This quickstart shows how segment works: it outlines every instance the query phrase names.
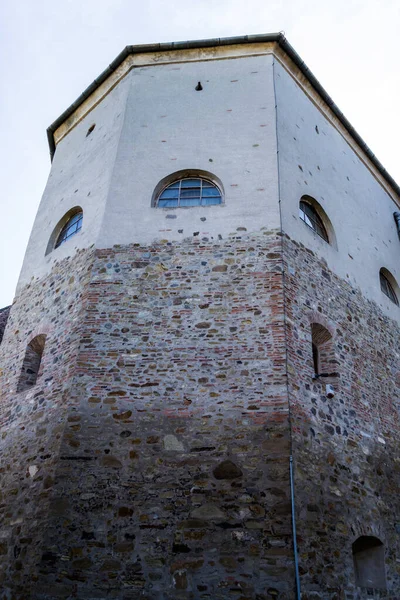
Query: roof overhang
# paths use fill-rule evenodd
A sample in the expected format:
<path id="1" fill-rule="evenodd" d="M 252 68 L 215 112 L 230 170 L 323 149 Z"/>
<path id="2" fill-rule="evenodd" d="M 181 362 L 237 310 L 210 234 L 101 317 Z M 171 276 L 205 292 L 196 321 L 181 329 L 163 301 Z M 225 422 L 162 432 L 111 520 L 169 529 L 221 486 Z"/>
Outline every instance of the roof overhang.
<path id="1" fill-rule="evenodd" d="M 176 51 L 213 48 L 251 44 L 262 44 L 275 43 L 292 61 L 311 86 L 320 97 L 357 145 L 368 158 L 383 178 L 400 198 L 400 187 L 386 170 L 344 115 L 282 33 L 264 34 L 175 42 L 140 45 L 128 45 L 113 61 L 59 117 L 50 125 L 47 131 L 50 153 L 52 159 L 56 148 L 55 133 L 66 121 L 71 119 L 75 112 L 109 79 L 116 76 L 121 66 L 130 56 L 154 53 L 170 53 Z"/>

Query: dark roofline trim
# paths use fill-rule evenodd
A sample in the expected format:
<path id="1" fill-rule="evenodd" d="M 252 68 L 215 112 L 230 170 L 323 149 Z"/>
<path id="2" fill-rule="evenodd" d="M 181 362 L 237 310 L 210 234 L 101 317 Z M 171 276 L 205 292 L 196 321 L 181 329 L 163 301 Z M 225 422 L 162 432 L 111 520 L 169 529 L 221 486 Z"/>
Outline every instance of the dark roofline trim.
<path id="1" fill-rule="evenodd" d="M 264 34 L 186 41 L 127 46 L 115 59 L 57 119 L 47 128 L 47 134 L 51 159 L 53 158 L 55 150 L 54 133 L 63 122 L 72 115 L 75 110 L 114 72 L 129 55 L 156 52 L 212 47 L 252 43 L 276 42 L 292 60 L 332 111 L 358 145 L 364 152 L 393 190 L 400 196 L 400 187 L 386 170 L 378 159 L 340 110 L 304 62 L 286 39 L 283 33 Z"/>

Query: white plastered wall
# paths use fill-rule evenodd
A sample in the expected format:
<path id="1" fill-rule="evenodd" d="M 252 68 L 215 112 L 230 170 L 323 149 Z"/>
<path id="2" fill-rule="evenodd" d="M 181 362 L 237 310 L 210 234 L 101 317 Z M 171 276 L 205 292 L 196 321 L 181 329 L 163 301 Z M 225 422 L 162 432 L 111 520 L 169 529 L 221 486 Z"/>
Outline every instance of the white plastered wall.
<path id="1" fill-rule="evenodd" d="M 28 244 L 16 292 L 33 278 L 41 277 L 50 271 L 54 262 L 73 255 L 79 248 L 87 248 L 96 243 L 104 216 L 111 178 L 123 120 L 128 88 L 127 82 L 123 80 L 68 133 L 57 146 L 50 173 L 36 217 Z M 83 223 L 81 231 L 59 247 L 46 255 L 49 239 L 58 223 L 69 210 L 78 205 L 83 208 Z M 95 127 L 91 134 L 87 136 L 88 130 L 95 123 Z"/>
<path id="2" fill-rule="evenodd" d="M 114 244 L 149 243 L 158 239 L 181 240 L 194 234 L 211 239 L 224 238 L 242 227 L 250 232 L 265 227 L 270 229 L 279 227 L 275 117 L 272 78 L 272 55 L 257 56 L 181 63 L 162 64 L 133 69 L 129 74 L 130 92 L 107 207 L 107 218 L 103 223 L 98 242 L 99 246 L 108 247 Z M 198 169 L 214 175 L 222 182 L 225 192 L 224 203 L 220 206 L 162 209 L 151 206 L 152 193 L 161 179 L 177 171 Z M 194 90 L 200 80 L 203 91 Z"/>
<path id="3" fill-rule="evenodd" d="M 275 116 L 271 48 L 262 48 L 247 48 L 242 56 L 237 47 L 227 50 L 198 50 L 198 61 L 193 50 L 162 54 L 136 56 L 137 65 L 130 68 L 103 97 L 97 96 L 93 105 L 86 101 L 84 114 L 76 113 L 56 131 L 57 147 L 48 181 L 31 234 L 18 287 L 33 278 L 45 275 L 55 262 L 93 244 L 100 249 L 116 244 L 147 243 L 162 239 L 181 240 L 194 234 L 213 240 L 254 231 L 280 228 L 278 193 Z M 161 179 L 181 169 L 207 171 L 221 180 L 225 192 L 223 205 L 182 209 L 158 209 L 151 205 L 153 191 Z M 76 205 L 83 207 L 84 216 L 82 230 L 58 248 L 45 255 L 49 238 L 57 224 L 66 212 Z M 86 138 L 87 129 L 95 122 L 95 130 Z M 203 85 L 203 91 L 194 90 L 199 80 Z"/>
<path id="4" fill-rule="evenodd" d="M 326 117 L 320 109 L 280 63 L 275 61 L 275 81 L 277 101 L 277 122 L 279 157 L 280 190 L 283 229 L 289 236 L 312 250 L 319 256 L 325 258 L 330 269 L 338 275 L 360 289 L 366 297 L 376 302 L 393 318 L 400 320 L 400 308 L 395 305 L 381 292 L 379 280 L 380 267 L 386 267 L 400 283 L 400 243 L 392 213 L 399 209 L 377 177 L 366 165 L 348 143 L 343 135 Z M 336 235 L 337 249 L 325 242 L 299 218 L 299 201 L 304 194 L 316 199 L 330 218 Z"/>

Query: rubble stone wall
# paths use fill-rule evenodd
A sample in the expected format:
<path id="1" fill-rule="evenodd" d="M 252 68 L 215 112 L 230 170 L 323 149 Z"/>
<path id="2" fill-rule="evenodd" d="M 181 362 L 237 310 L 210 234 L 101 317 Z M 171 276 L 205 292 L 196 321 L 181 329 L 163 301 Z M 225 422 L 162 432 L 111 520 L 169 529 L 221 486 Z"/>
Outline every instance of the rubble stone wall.
<path id="1" fill-rule="evenodd" d="M 190 238 L 181 243 L 160 243 L 149 246 L 133 245 L 98 251 L 86 300 L 86 313 L 75 380 L 57 468 L 49 522 L 42 551 L 40 578 L 33 597 L 39 599 L 70 597 L 136 599 L 222 599 L 236 597 L 246 599 L 292 598 L 294 585 L 289 482 L 289 440 L 285 362 L 281 253 L 281 239 L 278 233 L 265 231 L 251 236 L 238 236 L 218 243 Z"/>
<path id="2" fill-rule="evenodd" d="M 76 366 L 77 353 L 84 304 L 82 298 L 91 267 L 91 251 L 79 251 L 74 257 L 57 263 L 48 277 L 34 280 L 21 290 L 12 307 L 0 351 L 0 429 L 0 596 L 1 600 L 29 600 L 32 596 L 31 586 L 40 576 L 37 565 L 43 553 L 42 538 L 49 520 L 49 500 L 53 489 L 56 466 L 59 460 L 60 443 L 67 418 L 74 370 Z M 47 336 L 37 383 L 30 390 L 17 393 L 17 387 L 27 346 L 31 340 L 42 333 Z M 64 493 L 74 493 L 65 486 Z"/>
<path id="3" fill-rule="evenodd" d="M 374 302 L 366 300 L 359 291 L 332 273 L 324 260 L 302 245 L 285 237 L 285 300 L 287 313 L 288 367 L 295 474 L 296 508 L 298 524 L 298 544 L 303 598 L 321 600 L 380 598 L 399 599 L 400 573 L 397 558 L 400 552 L 399 501 L 399 447 L 400 431 L 399 414 L 400 402 L 399 325 L 384 314 Z M 385 549 L 387 591 L 355 587 L 355 579 L 351 544 L 361 535 L 375 536 L 383 542 Z M 338 377 L 314 380 L 311 340 L 311 323 L 319 323 L 332 331 Z M 333 398 L 327 399 L 325 384 L 331 383 L 336 391 Z"/>
<path id="4" fill-rule="evenodd" d="M 398 474 L 399 327 L 356 290 L 329 271 L 324 260 L 285 236 L 283 262 L 281 233 L 264 230 L 252 235 L 243 232 L 218 242 L 192 237 L 180 242 L 122 246 L 96 251 L 79 251 L 74 258 L 58 262 L 49 276 L 28 285 L 14 304 L 0 351 L 2 364 L 0 542 L 2 599 L 113 598 L 124 600 L 225 599 L 235 597 L 253 600 L 294 599 L 293 545 L 290 512 L 289 456 L 291 436 L 293 445 L 299 559 L 303 600 L 354 600 L 398 597 Z M 360 535 L 372 535 L 384 542 L 387 591 L 356 588 L 351 545 Z M 337 377 L 314 380 L 310 324 L 319 323 L 331 333 Z M 27 344 L 40 333 L 47 336 L 38 383 L 28 392 L 15 393 Z M 327 399 L 325 383 L 333 384 L 335 397 Z M 290 415 L 286 385 L 290 390 Z"/>
<path id="5" fill-rule="evenodd" d="M 0 343 L 1 343 L 4 333 L 4 332 L 7 322 L 11 306 L 7 306 L 2 309 L 0 309 Z"/>

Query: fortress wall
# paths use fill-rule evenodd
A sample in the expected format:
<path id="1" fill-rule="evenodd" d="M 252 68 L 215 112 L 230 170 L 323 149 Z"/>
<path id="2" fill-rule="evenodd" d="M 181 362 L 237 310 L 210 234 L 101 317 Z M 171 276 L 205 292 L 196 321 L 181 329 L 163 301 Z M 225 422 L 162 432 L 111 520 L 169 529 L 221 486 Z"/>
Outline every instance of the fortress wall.
<path id="1" fill-rule="evenodd" d="M 289 473 L 289 458 L 293 449 L 299 557 L 304 600 L 398 599 L 398 497 L 399 309 L 379 288 L 379 269 L 386 266 L 399 282 L 397 236 L 393 216 L 398 198 L 303 77 L 279 49 L 249 47 L 247 53 L 238 47 L 142 55 L 127 61 L 110 79 L 118 85 L 94 94 L 59 129 L 53 166 L 30 239 L 15 300 L 0 349 L 0 590 L 0 600 L 53 600 L 59 598 L 141 600 L 291 600 L 295 597 Z M 219 206 L 166 209 L 152 207 L 154 188 L 177 170 L 217 180 L 225 194 Z M 378 537 L 384 544 L 388 592 L 356 588 L 351 545 L 361 535 Z M 329 245 L 299 218 L 299 201 L 304 193 L 313 197 L 326 212 L 336 233 Z M 327 328 L 333 337 L 328 367 L 339 374 L 314 380 L 311 322 Z M 37 335 L 47 336 L 37 384 L 28 391 L 18 392 L 27 344 Z M 83 226 L 76 236 L 46 254 L 50 237 L 61 217 L 74 206 L 83 207 Z M 333 384 L 335 395 L 328 401 L 324 384 Z"/>
<path id="2" fill-rule="evenodd" d="M 162 242 L 150 246 L 132 245 L 98 251 L 88 296 L 72 403 L 61 447 L 52 507 L 52 519 L 46 534 L 40 581 L 33 598 L 58 598 L 59 588 L 82 598 L 104 597 L 126 599 L 226 598 L 234 595 L 251 599 L 292 598 L 293 584 L 289 478 L 289 437 L 286 388 L 280 235 L 266 230 L 252 236 L 241 233 L 219 242 L 186 238 L 181 244 Z"/>
<path id="3" fill-rule="evenodd" d="M 298 544 L 304 597 L 328 600 L 340 598 L 362 600 L 366 598 L 397 598 L 400 584 L 397 558 L 400 551 L 400 540 L 398 523 L 400 427 L 399 417 L 400 397 L 399 324 L 387 317 L 375 303 L 366 299 L 359 291 L 332 273 L 325 260 L 295 241 L 285 238 L 285 291 L 287 312 L 288 370 L 293 433 Z M 388 592 L 355 587 L 352 544 L 361 535 L 375 536 L 384 543 Z M 332 331 L 336 363 L 331 370 L 339 372 L 339 377 L 313 380 L 313 363 L 311 345 L 311 322 L 321 323 Z M 325 383 L 331 383 L 336 391 L 333 399 L 327 399 Z"/>
<path id="4" fill-rule="evenodd" d="M 392 319 L 399 321 L 399 309 L 380 291 L 379 272 L 383 266 L 400 282 L 400 245 L 393 214 L 398 208 L 399 199 L 377 173 L 372 172 L 368 161 L 316 94 L 306 82 L 293 79 L 280 64 L 275 63 L 279 160 L 279 182 L 282 213 L 282 229 L 291 237 L 324 258 L 332 271 L 355 288 L 361 290 L 364 298 L 374 301 Z M 318 202 L 330 221 L 334 232 L 328 245 L 299 218 L 299 202 L 303 195 L 310 196 Z"/>
<path id="5" fill-rule="evenodd" d="M 96 246 L 102 248 L 135 242 L 150 244 L 155 240 L 164 239 L 179 242 L 195 233 L 212 239 L 225 238 L 240 226 L 245 227 L 248 232 L 257 231 L 263 226 L 272 229 L 280 227 L 276 149 L 275 106 L 273 94 L 272 55 L 262 53 L 258 56 L 243 56 L 239 58 L 217 57 L 211 60 L 202 60 L 201 52 L 197 62 L 183 62 L 185 56 L 175 55 L 175 62 L 163 63 L 164 57 L 160 55 L 158 63 L 132 69 L 127 77 L 130 87 L 126 103 L 125 118 L 118 147 L 107 203 L 107 210 Z M 189 171 L 193 175 L 199 170 L 222 186 L 223 200 L 221 205 L 172 209 L 156 208 L 152 205 L 153 194 L 159 183 L 176 172 Z M 202 84 L 203 90 L 195 91 L 199 80 Z"/>
<path id="6" fill-rule="evenodd" d="M 123 81 L 114 89 L 77 124 L 57 146 L 49 176 L 33 226 L 26 251 L 17 288 L 17 293 L 30 282 L 32 275 L 36 277 L 44 277 L 50 273 L 55 263 L 72 256 L 78 250 L 90 248 L 97 240 L 104 216 L 115 159 L 124 117 L 127 92 L 129 88 L 127 81 Z M 63 244 L 56 248 L 49 248 L 49 240 L 56 229 L 55 242 L 60 229 L 59 224 L 68 211 L 79 206 L 83 212 L 82 229 L 67 244 Z M 89 130 L 94 124 L 95 128 L 89 134 Z"/>
<path id="7" fill-rule="evenodd" d="M 65 259 L 56 264 L 48 277 L 34 280 L 23 288 L 13 304 L 0 350 L 1 378 L 0 421 L 1 427 L 0 450 L 0 596 L 2 600 L 30 598 L 31 584 L 40 577 L 37 565 L 42 555 L 42 538 L 49 521 L 49 499 L 53 490 L 55 469 L 59 458 L 60 445 L 71 395 L 71 382 L 76 365 L 77 351 L 82 323 L 82 296 L 88 281 L 92 258 L 90 252 L 78 251 L 72 260 Z M 27 344 L 38 334 L 46 334 L 46 341 L 37 383 L 29 391 L 16 392 Z M 72 493 L 66 489 L 63 493 Z"/>
<path id="8" fill-rule="evenodd" d="M 0 309 L 0 343 L 1 343 L 4 333 L 4 332 L 7 322 L 11 306 L 7 306 L 2 309 Z"/>

